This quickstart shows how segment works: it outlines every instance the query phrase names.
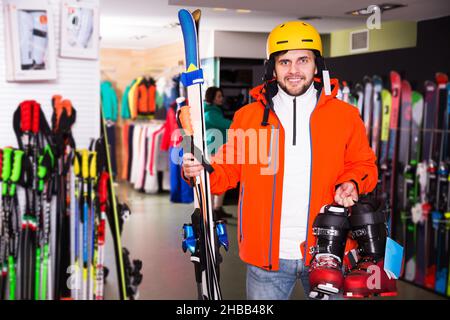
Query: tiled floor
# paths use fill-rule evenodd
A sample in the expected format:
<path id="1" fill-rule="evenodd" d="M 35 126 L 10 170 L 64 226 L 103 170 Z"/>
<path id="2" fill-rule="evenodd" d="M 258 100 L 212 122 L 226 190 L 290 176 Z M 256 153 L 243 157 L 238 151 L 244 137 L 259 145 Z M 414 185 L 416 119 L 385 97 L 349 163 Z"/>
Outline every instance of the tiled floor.
<path id="1" fill-rule="evenodd" d="M 197 294 L 193 265 L 189 259 L 189 254 L 182 252 L 181 245 L 183 224 L 190 221 L 190 216 L 193 206 L 188 204 L 175 204 L 170 202 L 168 194 L 160 195 L 147 195 L 135 191 L 126 184 L 120 184 L 118 190 L 120 200 L 128 203 L 132 211 L 131 217 L 125 224 L 123 234 L 123 245 L 129 249 L 133 258 L 141 259 L 143 263 L 143 281 L 140 287 L 140 299 L 197 299 Z M 221 265 L 221 286 L 224 299 L 245 299 L 245 264 L 239 259 L 236 242 L 236 219 L 229 219 L 227 227 L 230 243 L 230 250 L 223 254 L 225 260 Z M 441 297 L 430 292 L 399 280 L 398 285 L 399 295 L 393 299 L 441 299 Z M 106 298 L 117 298 L 115 286 L 115 276 L 114 267 L 111 267 L 112 259 L 112 254 L 108 254 L 108 259 L 111 272 L 107 286 Z M 300 282 L 295 289 L 292 299 L 305 299 Z M 236 206 L 228 206 L 225 210 L 236 215 Z M 391 299 L 393 298 L 378 298 L 382 299 Z"/>

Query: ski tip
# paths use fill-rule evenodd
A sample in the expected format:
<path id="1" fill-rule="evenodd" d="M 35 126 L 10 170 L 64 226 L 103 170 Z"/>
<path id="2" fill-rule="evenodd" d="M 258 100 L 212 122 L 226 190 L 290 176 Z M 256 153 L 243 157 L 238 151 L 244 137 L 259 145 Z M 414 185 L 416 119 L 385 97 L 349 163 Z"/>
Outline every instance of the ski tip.
<path id="1" fill-rule="evenodd" d="M 422 100 L 423 100 L 423 98 L 422 94 L 416 91 L 413 91 L 412 94 L 412 98 L 413 104 L 417 103 Z"/>
<path id="2" fill-rule="evenodd" d="M 374 75 L 372 78 L 373 83 L 376 85 L 382 85 L 382 78 L 378 75 Z"/>
<path id="3" fill-rule="evenodd" d="M 184 19 L 186 19 L 186 17 L 191 16 L 192 16 L 191 12 L 189 10 L 185 9 L 181 9 L 178 11 L 178 15 L 180 22 Z"/>
<path id="4" fill-rule="evenodd" d="M 199 9 L 197 9 L 193 11 L 192 14 L 193 17 L 195 21 L 199 21 L 201 17 L 201 10 Z"/>
<path id="5" fill-rule="evenodd" d="M 402 82 L 402 94 L 404 90 L 412 91 L 411 90 L 411 86 L 408 80 L 403 79 Z"/>
<path id="6" fill-rule="evenodd" d="M 448 78 L 447 74 L 441 72 L 437 72 L 439 73 L 436 73 L 435 78 L 438 85 L 447 84 L 448 80 Z"/>
<path id="7" fill-rule="evenodd" d="M 437 85 L 433 82 L 434 81 L 426 80 L 424 84 L 426 92 L 427 91 L 431 91 L 435 90 L 436 86 Z"/>
<path id="8" fill-rule="evenodd" d="M 394 83 L 398 82 L 399 83 L 401 82 L 401 78 L 400 74 L 396 71 L 392 71 L 391 70 L 390 75 L 391 84 Z"/>

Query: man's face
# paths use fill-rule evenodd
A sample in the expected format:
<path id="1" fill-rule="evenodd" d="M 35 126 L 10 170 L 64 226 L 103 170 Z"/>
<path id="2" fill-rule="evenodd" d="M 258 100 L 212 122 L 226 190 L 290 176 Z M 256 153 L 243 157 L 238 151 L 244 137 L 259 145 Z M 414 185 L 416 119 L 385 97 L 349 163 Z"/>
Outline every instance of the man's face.
<path id="1" fill-rule="evenodd" d="M 275 71 L 274 71 L 278 84 L 284 91 L 290 95 L 295 96 L 301 95 L 307 91 L 313 81 L 314 75 L 317 71 L 314 58 L 315 58 L 314 53 L 310 50 L 290 50 L 283 54 L 279 55 L 275 57 Z"/>

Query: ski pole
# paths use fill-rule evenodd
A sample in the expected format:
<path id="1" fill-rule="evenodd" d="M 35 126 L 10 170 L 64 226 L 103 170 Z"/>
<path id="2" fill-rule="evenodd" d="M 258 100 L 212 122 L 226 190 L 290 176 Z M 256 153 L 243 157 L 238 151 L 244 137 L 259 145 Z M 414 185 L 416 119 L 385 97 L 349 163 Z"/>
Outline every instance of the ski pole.
<path id="1" fill-rule="evenodd" d="M 91 241 L 90 247 L 89 264 L 89 292 L 88 299 L 93 301 L 94 297 L 94 275 L 95 277 L 94 268 L 95 268 L 94 259 L 95 233 L 96 235 L 95 228 L 96 202 L 96 197 L 97 169 L 97 153 L 93 150 L 90 155 L 90 164 L 89 171 L 91 198 L 91 204 L 89 222 L 89 230 Z"/>
<path id="2" fill-rule="evenodd" d="M 6 244 L 3 229 L 4 213 L 3 206 L 0 212 L 0 274 L 1 272 L 0 279 L 0 300 L 4 300 L 5 277 L 8 275 L 4 273 L 4 269 L 3 267 L 5 262 Z M 2 174 L 3 160 L 3 151 L 4 150 L 0 149 L 0 181 L 2 181 L 1 172 Z"/>
<path id="3" fill-rule="evenodd" d="M 10 234 L 14 236 L 9 245 L 8 270 L 9 276 L 9 295 L 10 300 L 15 300 L 16 288 L 16 256 L 17 236 L 15 236 L 18 233 L 17 226 L 16 222 L 18 222 L 17 206 L 16 207 L 16 216 L 11 218 L 9 222 L 10 224 L 9 228 L 10 230 Z M 14 150 L 13 163 L 11 173 L 11 184 L 9 192 L 9 196 L 12 198 L 17 196 L 16 193 L 16 185 L 21 177 L 22 167 L 22 160 L 24 155 L 24 151 L 20 150 Z"/>
<path id="4" fill-rule="evenodd" d="M 9 206 L 8 186 L 11 174 L 12 159 L 12 155 L 13 151 L 12 148 L 4 148 L 2 156 L 2 169 L 1 173 L 2 187 L 2 210 L 1 223 L 2 223 L 0 231 L 1 233 L 1 239 L 2 279 L 2 283 L 1 300 L 5 299 L 6 295 L 6 290 L 8 285 L 7 281 L 8 275 L 8 255 L 9 229 L 8 220 L 10 215 L 9 210 L 10 204 Z"/>
<path id="5" fill-rule="evenodd" d="M 81 159 L 81 151 L 75 151 L 74 162 L 73 168 L 75 177 L 75 187 L 74 191 L 75 195 L 75 205 L 74 228 L 74 250 L 75 272 L 75 277 L 76 281 L 75 288 L 75 300 L 79 300 L 79 278 L 80 280 L 79 272 L 80 268 L 79 267 L 79 225 L 80 221 L 79 214 L 79 210 L 81 198 L 80 191 L 80 182 L 82 182 L 80 165 Z"/>
<path id="6" fill-rule="evenodd" d="M 83 181 L 83 212 L 82 219 L 83 241 L 83 277 L 82 296 L 82 300 L 87 300 L 87 294 L 88 260 L 88 216 L 89 212 L 88 195 L 88 189 L 89 167 L 89 159 L 88 150 L 85 149 L 81 151 L 82 155 L 81 169 Z"/>
<path id="7" fill-rule="evenodd" d="M 44 210 L 42 217 L 41 237 L 40 241 L 42 250 L 42 270 L 41 274 L 36 276 L 36 282 L 40 284 L 36 286 L 36 291 L 35 293 L 40 300 L 47 300 L 48 270 L 50 250 L 49 246 L 50 238 L 50 211 L 52 180 L 48 179 L 50 175 L 50 171 L 52 171 L 55 164 L 53 153 L 50 147 L 46 146 L 44 150 L 44 155 L 40 156 L 39 161 L 38 175 L 39 179 L 39 189 L 42 194 L 43 201 L 45 201 Z M 47 179 L 47 183 L 44 181 Z"/>
<path id="8" fill-rule="evenodd" d="M 96 300 L 103 300 L 104 296 L 104 254 L 106 225 L 106 221 L 107 193 L 107 184 L 109 179 L 109 175 L 105 170 L 101 174 L 98 187 L 98 193 L 100 208 L 100 219 L 97 231 L 98 239 L 98 253 L 96 271 L 96 294 L 95 296 Z"/>

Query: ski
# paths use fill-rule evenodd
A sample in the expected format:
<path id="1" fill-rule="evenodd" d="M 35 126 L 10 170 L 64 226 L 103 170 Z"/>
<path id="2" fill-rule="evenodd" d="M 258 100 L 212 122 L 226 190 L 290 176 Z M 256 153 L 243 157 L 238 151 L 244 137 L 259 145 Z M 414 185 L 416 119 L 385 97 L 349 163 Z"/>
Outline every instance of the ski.
<path id="1" fill-rule="evenodd" d="M 196 207 L 191 217 L 192 224 L 185 224 L 183 228 L 185 233 L 183 244 L 183 251 L 189 249 L 195 268 L 199 299 L 214 300 L 222 300 L 222 295 L 219 282 L 219 265 L 221 258 L 219 251 L 219 239 L 223 237 L 224 225 L 218 221 L 214 222 L 211 199 L 209 175 L 212 171 L 212 167 L 208 163 L 208 155 L 205 136 L 206 132 L 204 119 L 202 94 L 203 74 L 200 64 L 198 41 L 198 30 L 201 12 L 197 10 L 192 13 L 187 10 L 181 9 L 178 14 L 184 40 L 186 63 L 186 72 L 182 74 L 182 83 L 187 89 L 187 96 L 189 100 L 190 106 L 183 106 L 178 112 L 178 120 L 184 130 L 183 147 L 185 153 L 192 153 L 205 167 L 200 176 L 191 180 L 196 196 Z M 228 249 L 228 240 L 221 242 Z"/>
<path id="2" fill-rule="evenodd" d="M 363 118 L 366 130 L 366 134 L 368 138 L 369 141 L 371 141 L 372 131 L 371 133 L 372 128 L 372 124 L 373 98 L 373 85 L 371 77 L 365 76 L 363 80 L 364 84 L 364 95 L 363 114 Z"/>
<path id="3" fill-rule="evenodd" d="M 354 88 L 353 96 L 355 97 L 356 105 L 359 111 L 361 117 L 363 117 L 364 96 L 364 90 L 363 86 L 359 83 L 357 83 Z"/>
<path id="4" fill-rule="evenodd" d="M 387 162 L 385 166 L 384 170 L 388 170 L 389 178 L 389 198 L 388 204 L 389 208 L 388 227 L 388 234 L 392 236 L 396 230 L 392 230 L 393 224 L 394 213 L 396 209 L 396 186 L 397 166 L 398 140 L 399 136 L 397 131 L 399 123 L 400 96 L 401 94 L 401 79 L 399 74 L 392 70 L 390 74 L 391 86 L 391 95 L 392 97 L 391 106 L 389 142 Z"/>
<path id="5" fill-rule="evenodd" d="M 380 153 L 379 149 L 380 147 L 380 140 L 382 112 L 382 99 L 381 95 L 382 87 L 382 79 L 378 76 L 374 76 L 372 79 L 373 86 L 372 105 L 372 117 L 371 146 L 378 160 Z"/>
<path id="6" fill-rule="evenodd" d="M 416 268 L 415 283 L 425 286 L 425 279 L 427 260 L 427 246 L 429 230 L 428 226 L 429 222 L 428 216 L 430 212 L 427 193 L 429 188 L 429 174 L 428 170 L 432 155 L 432 146 L 434 134 L 436 107 L 436 84 L 431 81 L 426 81 L 425 84 L 424 111 L 422 141 L 422 160 L 418 165 L 418 176 L 420 187 L 420 207 L 416 207 L 413 213 L 416 222 L 416 259 L 417 263 Z"/>
<path id="7" fill-rule="evenodd" d="M 408 280 L 412 280 L 415 274 L 414 250 L 414 246 L 412 246 L 410 251 L 406 245 L 406 238 L 409 236 L 406 227 L 406 221 L 408 218 L 408 186 L 412 183 L 412 179 L 407 179 L 407 173 L 410 160 L 411 140 L 411 121 L 412 117 L 411 96 L 412 92 L 409 82 L 403 79 L 401 90 L 400 123 L 399 128 L 398 155 L 396 164 L 398 174 L 396 178 L 397 179 L 396 196 L 398 200 L 396 213 L 397 212 L 401 214 L 396 215 L 394 222 L 395 226 L 404 226 L 401 228 L 396 228 L 394 235 L 396 239 L 400 243 L 406 248 L 405 257 L 406 268 L 405 273 L 405 278 Z"/>
<path id="8" fill-rule="evenodd" d="M 381 93 L 382 107 L 382 113 L 380 143 L 380 157 L 378 161 L 379 169 L 379 177 L 377 185 L 377 196 L 381 198 L 385 201 L 387 200 L 388 191 L 389 185 L 388 180 L 389 176 L 388 165 L 389 140 L 390 126 L 390 121 L 391 107 L 392 99 L 391 94 L 387 89 L 382 89 Z"/>
<path id="9" fill-rule="evenodd" d="M 448 238 L 446 243 L 446 235 L 445 212 L 447 211 L 448 197 L 448 178 L 449 172 L 448 168 L 449 152 L 449 142 L 448 138 L 449 124 L 448 99 L 448 76 L 439 72 L 436 76 L 436 80 L 438 84 L 439 92 L 439 114 L 438 129 L 441 129 L 440 134 L 439 161 L 437 172 L 437 197 L 432 216 L 435 235 L 436 264 L 435 279 L 435 284 L 434 289 L 441 294 L 445 294 L 446 288 L 448 257 L 448 252 L 446 253 L 446 247 L 448 247 Z"/>
<path id="10" fill-rule="evenodd" d="M 425 287 L 434 290 L 436 278 L 436 269 L 438 233 L 439 222 L 442 218 L 439 210 L 440 206 L 440 197 L 439 166 L 443 165 L 443 160 L 442 158 L 444 150 L 443 140 L 443 129 L 447 103 L 446 94 L 446 87 L 448 80 L 446 74 L 438 73 L 436 76 L 437 89 L 436 100 L 436 109 L 434 121 L 435 125 L 432 137 L 432 143 L 431 158 L 428 164 L 427 199 L 425 206 L 428 213 L 426 236 L 427 245 L 426 246 L 426 260 L 427 264 L 425 278 Z"/>

